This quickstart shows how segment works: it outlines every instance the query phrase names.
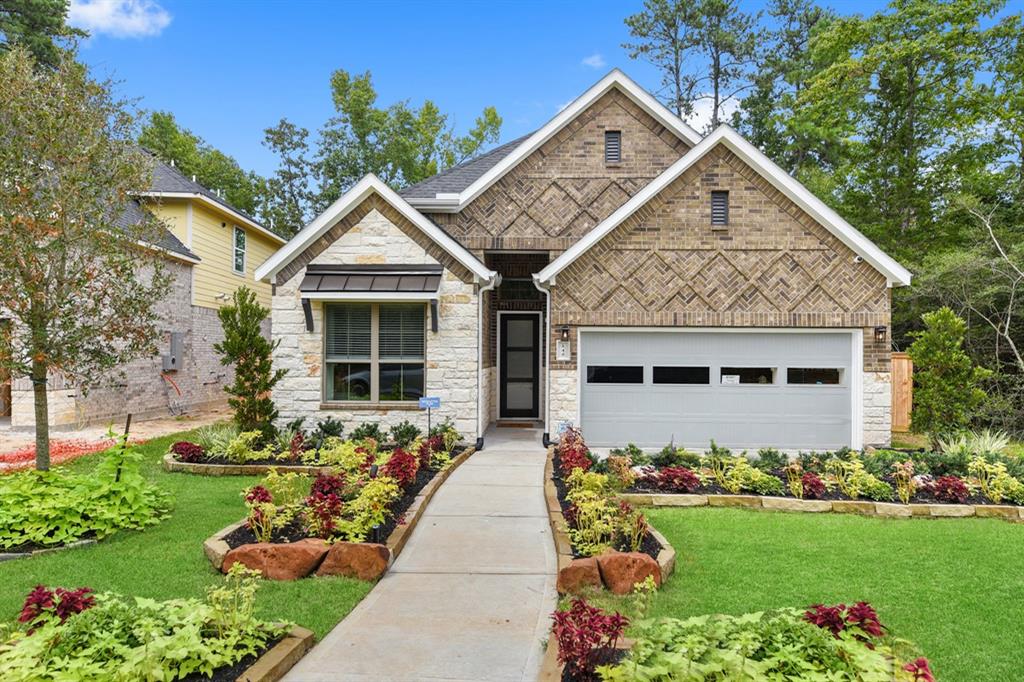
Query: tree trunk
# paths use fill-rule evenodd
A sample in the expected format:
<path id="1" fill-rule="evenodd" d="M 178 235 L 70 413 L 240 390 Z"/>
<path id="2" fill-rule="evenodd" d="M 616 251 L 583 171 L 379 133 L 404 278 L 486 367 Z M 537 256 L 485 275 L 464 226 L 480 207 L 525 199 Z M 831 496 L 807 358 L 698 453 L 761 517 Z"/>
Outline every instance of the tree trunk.
<path id="1" fill-rule="evenodd" d="M 50 456 L 48 434 L 48 406 L 47 383 L 47 367 L 37 360 L 33 360 L 31 376 L 34 396 L 36 444 L 36 469 L 40 471 L 48 471 L 50 466 Z"/>

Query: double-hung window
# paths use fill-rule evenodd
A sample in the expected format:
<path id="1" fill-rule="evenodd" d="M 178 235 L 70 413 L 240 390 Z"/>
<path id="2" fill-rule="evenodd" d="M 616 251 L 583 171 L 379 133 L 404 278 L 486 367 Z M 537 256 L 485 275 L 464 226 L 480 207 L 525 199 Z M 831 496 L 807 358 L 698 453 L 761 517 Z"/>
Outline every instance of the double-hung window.
<path id="1" fill-rule="evenodd" d="M 244 274 L 246 266 L 246 231 L 236 225 L 233 230 L 233 271 L 237 274 Z"/>
<path id="2" fill-rule="evenodd" d="M 413 401 L 424 395 L 425 322 L 425 306 L 420 303 L 346 303 L 326 305 L 325 344 L 325 358 L 326 374 L 325 399 L 329 401 L 368 401 L 372 402 Z"/>

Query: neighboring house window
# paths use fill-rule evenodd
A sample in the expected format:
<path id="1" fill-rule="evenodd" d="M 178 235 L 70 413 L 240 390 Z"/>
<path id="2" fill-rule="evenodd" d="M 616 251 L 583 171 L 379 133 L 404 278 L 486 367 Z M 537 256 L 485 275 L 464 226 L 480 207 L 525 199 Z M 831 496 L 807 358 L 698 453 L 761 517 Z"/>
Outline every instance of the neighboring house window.
<path id="1" fill-rule="evenodd" d="M 425 308 L 423 304 L 354 304 L 330 304 L 326 306 L 325 345 L 326 377 L 325 396 L 328 401 L 414 401 L 424 395 L 425 321 Z"/>
<path id="2" fill-rule="evenodd" d="M 233 235 L 233 269 L 236 274 L 245 274 L 246 258 L 246 232 L 241 228 L 235 225 Z"/>
<path id="3" fill-rule="evenodd" d="M 724 226 L 728 225 L 729 208 L 729 191 L 711 191 L 711 221 L 713 226 Z"/>
<path id="4" fill-rule="evenodd" d="M 621 162 L 621 131 L 605 131 L 605 162 L 608 164 L 616 164 Z"/>

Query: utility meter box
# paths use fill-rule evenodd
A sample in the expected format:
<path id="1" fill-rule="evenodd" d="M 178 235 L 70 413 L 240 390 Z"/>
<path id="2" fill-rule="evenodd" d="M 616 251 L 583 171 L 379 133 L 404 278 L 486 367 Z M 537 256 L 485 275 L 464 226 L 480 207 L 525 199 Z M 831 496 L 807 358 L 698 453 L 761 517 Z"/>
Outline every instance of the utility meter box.
<path id="1" fill-rule="evenodd" d="M 178 332 L 172 332 L 170 335 L 170 344 L 169 353 L 162 356 L 162 369 L 165 371 L 175 371 L 179 370 L 183 362 L 184 342 L 184 333 Z"/>

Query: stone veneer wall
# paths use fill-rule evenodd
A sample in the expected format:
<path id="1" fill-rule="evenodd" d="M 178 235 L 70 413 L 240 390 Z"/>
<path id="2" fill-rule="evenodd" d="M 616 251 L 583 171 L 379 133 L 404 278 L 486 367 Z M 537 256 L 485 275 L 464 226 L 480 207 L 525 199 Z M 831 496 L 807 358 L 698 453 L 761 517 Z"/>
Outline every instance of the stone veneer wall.
<path id="1" fill-rule="evenodd" d="M 353 210 L 359 219 L 333 234 L 331 241 L 320 243 L 298 258 L 304 268 L 290 268 L 286 279 L 279 278 L 273 297 L 272 312 L 274 338 L 282 340 L 274 355 L 275 367 L 288 369 L 288 373 L 275 389 L 273 397 L 280 412 L 281 424 L 302 416 L 311 422 L 331 416 L 341 420 L 350 428 L 366 420 L 389 426 L 407 419 L 425 429 L 426 413 L 415 406 L 395 405 L 325 404 L 323 400 L 323 304 L 313 302 L 314 332 L 306 332 L 299 289 L 305 264 L 435 264 L 439 261 L 409 234 L 417 227 L 400 223 L 395 212 L 389 218 L 379 210 L 381 202 L 376 201 Z M 426 390 L 429 395 L 441 397 L 442 407 L 432 415 L 437 422 L 449 416 L 467 439 L 477 438 L 477 349 L 478 299 L 474 285 L 446 268 L 440 288 L 439 332 L 430 332 L 428 308 L 424 305 L 427 332 L 426 347 Z"/>
<path id="2" fill-rule="evenodd" d="M 646 326 L 862 328 L 864 338 L 863 395 L 865 444 L 882 445 L 889 443 L 890 407 L 890 353 L 888 343 L 874 342 L 873 326 L 890 326 L 890 293 L 885 278 L 866 262 L 855 263 L 854 253 L 726 148 L 713 150 L 626 221 L 558 275 L 552 291 L 552 336 L 562 324 L 571 327 L 572 357 L 568 362 L 556 362 L 552 349 L 552 429 L 562 422 L 577 420 L 576 329 L 580 326 Z M 725 229 L 711 230 L 710 190 L 724 189 L 730 192 L 729 224 Z"/>
<path id="3" fill-rule="evenodd" d="M 48 386 L 50 422 L 55 427 L 74 428 L 90 424 L 112 422 L 118 427 L 130 411 L 135 418 L 148 418 L 192 412 L 208 407 L 227 404 L 223 387 L 234 379 L 232 367 L 222 365 L 212 346 L 223 340 L 223 331 L 215 309 L 191 305 L 192 297 L 191 265 L 169 259 L 165 265 L 172 278 L 170 292 L 156 305 L 159 319 L 158 355 L 133 361 L 110 373 L 105 382 L 86 393 L 57 374 L 52 375 Z M 19 429 L 34 429 L 34 399 L 30 381 L 21 377 L 12 383 L 12 428 Z M 170 382 L 162 378 L 162 354 L 169 352 L 171 332 L 185 332 L 184 353 L 179 370 L 167 374 L 181 392 L 180 396 Z M 264 332 L 269 338 L 271 326 L 269 318 L 264 324 Z"/>

